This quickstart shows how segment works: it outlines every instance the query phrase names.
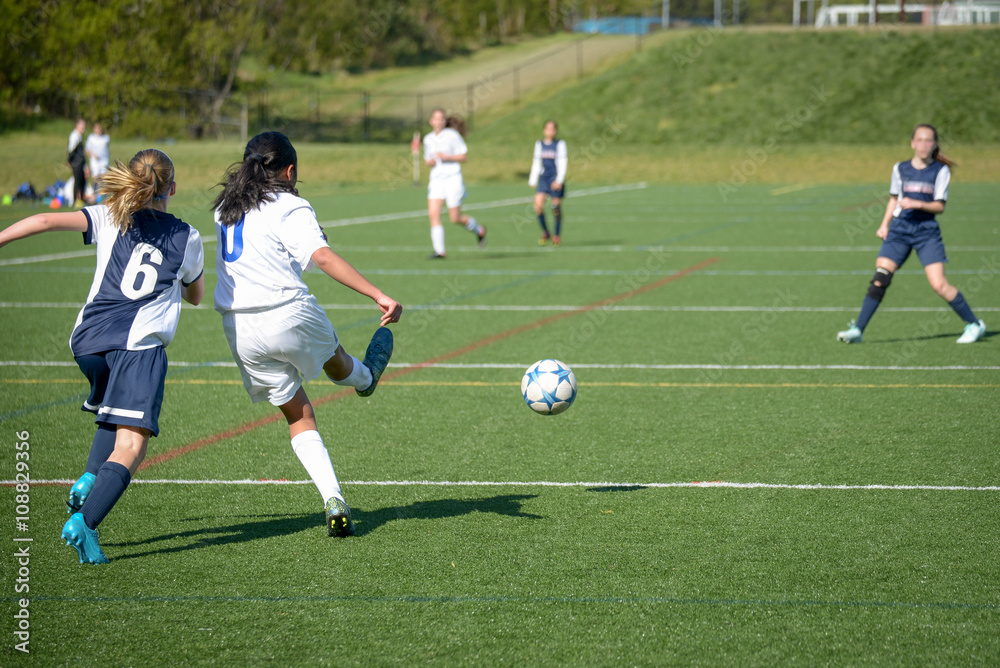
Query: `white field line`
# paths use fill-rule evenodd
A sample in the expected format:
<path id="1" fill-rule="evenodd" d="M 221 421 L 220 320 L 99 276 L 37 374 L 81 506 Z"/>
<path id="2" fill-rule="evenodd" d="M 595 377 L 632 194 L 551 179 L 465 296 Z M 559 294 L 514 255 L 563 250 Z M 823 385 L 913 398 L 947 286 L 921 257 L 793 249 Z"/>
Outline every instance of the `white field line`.
<path id="1" fill-rule="evenodd" d="M 612 305 L 600 309 L 606 312 L 795 312 L 809 313 L 830 312 L 855 312 L 858 306 L 804 307 L 762 306 L 689 306 L 667 305 Z M 515 305 L 465 304 L 431 304 L 406 305 L 406 311 L 452 311 L 465 312 L 469 311 L 502 312 L 557 312 L 578 310 L 581 306 L 569 305 Z M 0 302 L 0 308 L 80 309 L 84 303 L 68 302 Z M 881 307 L 879 312 L 930 312 L 949 311 L 946 306 L 938 307 Z M 359 310 L 368 311 L 372 308 L 370 304 L 320 304 L 322 308 L 330 310 Z M 977 305 L 976 310 L 987 312 L 1000 312 L 1000 307 L 985 307 Z M 183 308 L 202 310 L 212 308 L 206 305 L 192 306 L 184 303 Z"/>
<path id="2" fill-rule="evenodd" d="M 563 245 L 558 248 L 547 246 L 495 246 L 491 245 L 487 248 L 492 252 L 522 252 L 531 251 L 556 253 L 577 252 L 646 252 L 650 251 L 671 252 L 737 253 L 778 253 L 789 252 L 798 253 L 815 252 L 820 253 L 843 252 L 860 252 L 869 253 L 878 251 L 880 246 L 691 246 L 669 245 L 606 246 L 596 245 Z M 339 252 L 402 252 L 427 253 L 427 246 L 359 245 L 338 245 L 334 248 Z M 964 252 L 1000 252 L 1000 246 L 948 246 L 947 251 Z M 478 251 L 478 246 L 455 246 L 460 251 Z"/>
<path id="3" fill-rule="evenodd" d="M 945 491 L 1000 492 L 1000 486 L 928 485 L 911 484 L 903 485 L 870 484 L 866 485 L 831 484 L 794 484 L 716 481 L 664 482 L 643 483 L 639 482 L 568 482 L 546 481 L 468 481 L 391 480 L 387 481 L 342 481 L 344 485 L 414 487 L 419 486 L 442 487 L 535 487 L 588 488 L 592 487 L 633 488 L 719 488 L 742 489 L 772 489 L 832 491 Z M 148 479 L 138 478 L 133 480 L 133 484 L 221 485 L 312 485 L 312 480 L 256 479 L 228 480 L 210 479 Z M 72 485 L 76 479 L 44 479 L 30 481 L 36 485 Z M 11 486 L 19 481 L 0 480 L 0 485 Z"/>
<path id="4" fill-rule="evenodd" d="M 348 226 L 425 217 L 427 213 L 427 208 L 417 210 L 351 218 L 326 221 L 319 223 L 324 227 L 335 227 Z M 464 211 L 481 210 L 523 204 L 528 204 L 534 202 L 534 196 L 526 197 L 511 198 L 480 203 L 475 203 L 463 206 Z M 645 189 L 647 185 L 644 181 L 640 183 L 584 189 L 573 193 L 573 197 L 591 196 L 609 193 Z"/>
<path id="5" fill-rule="evenodd" d="M 0 266 L 7 266 L 27 264 L 50 261 L 86 257 L 95 255 L 96 250 L 85 250 L 79 251 L 41 255 L 36 256 L 13 258 L 0 260 Z"/>
<path id="6" fill-rule="evenodd" d="M 818 365 L 771 365 L 765 364 L 751 365 L 695 364 L 599 364 L 571 363 L 571 368 L 578 369 L 620 370 L 753 370 L 836 371 L 842 370 L 859 371 L 1000 371 L 1000 365 L 952 365 L 930 366 L 876 365 L 852 365 L 848 364 Z M 470 369 L 474 370 L 497 369 L 526 369 L 531 363 L 440 363 L 430 364 L 424 363 L 392 362 L 392 367 L 399 368 Z M 0 367 L 67 367 L 76 368 L 77 364 L 72 361 L 0 361 Z M 236 368 L 235 362 L 199 362 L 169 361 L 170 366 L 198 368 Z"/>
<path id="7" fill-rule="evenodd" d="M 360 267 L 361 273 L 367 275 L 396 276 L 489 276 L 504 277 L 527 276 L 550 277 L 585 277 L 636 276 L 638 270 L 610 269 L 593 269 L 589 270 L 559 269 L 544 270 L 522 269 L 394 269 Z M 871 269 L 859 269 L 855 270 L 701 270 L 693 274 L 694 277 L 730 277 L 801 276 L 805 277 L 830 276 L 871 276 Z M 978 275 L 982 277 L 991 276 L 1000 272 L 982 269 L 949 269 L 949 275 Z M 84 267 L 58 267 L 44 270 L 53 273 L 92 273 L 92 269 Z M 682 270 L 677 268 L 648 272 L 649 276 L 668 276 Z M 921 270 L 898 270 L 895 275 L 924 275 Z M 214 274 L 214 267 L 208 267 L 205 274 Z"/>

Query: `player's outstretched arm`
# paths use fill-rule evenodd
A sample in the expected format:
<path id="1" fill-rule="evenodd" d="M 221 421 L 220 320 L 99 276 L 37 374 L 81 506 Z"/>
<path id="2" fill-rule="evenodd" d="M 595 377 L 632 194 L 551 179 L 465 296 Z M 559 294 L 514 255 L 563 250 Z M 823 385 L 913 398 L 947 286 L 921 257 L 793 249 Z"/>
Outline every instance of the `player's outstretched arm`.
<path id="1" fill-rule="evenodd" d="M 322 247 L 313 253 L 311 260 L 319 269 L 335 280 L 349 288 L 374 300 L 382 312 L 381 322 L 382 326 L 398 321 L 402 311 L 402 306 L 397 302 L 386 295 L 363 276 L 348 262 L 334 252 L 328 247 Z"/>
<path id="2" fill-rule="evenodd" d="M 52 231 L 68 231 L 87 232 L 87 216 L 81 211 L 73 212 L 49 213 L 42 213 L 31 216 L 13 224 L 0 232 L 0 248 L 12 242 L 42 233 Z"/>

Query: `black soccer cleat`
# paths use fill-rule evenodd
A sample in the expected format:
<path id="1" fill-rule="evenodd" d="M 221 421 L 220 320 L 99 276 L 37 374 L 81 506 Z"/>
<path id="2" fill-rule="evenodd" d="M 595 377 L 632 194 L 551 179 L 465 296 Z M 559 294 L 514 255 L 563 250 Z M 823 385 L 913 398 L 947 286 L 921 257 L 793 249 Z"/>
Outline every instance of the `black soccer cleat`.
<path id="1" fill-rule="evenodd" d="M 327 528 L 328 536 L 333 537 L 346 537 L 354 535 L 355 530 L 351 515 L 351 510 L 346 502 L 336 497 L 332 497 L 325 503 L 325 519 Z"/>
<path id="2" fill-rule="evenodd" d="M 388 364 L 393 352 L 393 335 L 387 327 L 379 327 L 373 336 L 367 349 L 363 363 L 370 371 L 372 375 L 372 383 L 364 390 L 356 389 L 358 396 L 369 397 L 375 390 L 381 376 Z"/>

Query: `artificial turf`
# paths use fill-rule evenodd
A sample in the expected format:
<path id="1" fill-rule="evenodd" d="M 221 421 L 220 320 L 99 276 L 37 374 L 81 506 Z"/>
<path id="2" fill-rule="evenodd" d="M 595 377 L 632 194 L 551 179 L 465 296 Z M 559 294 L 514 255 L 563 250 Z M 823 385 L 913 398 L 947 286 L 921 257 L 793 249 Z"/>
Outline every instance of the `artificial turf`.
<path id="1" fill-rule="evenodd" d="M 1000 661 L 999 537 L 1000 354 L 994 335 L 968 347 L 954 344 L 963 324 L 930 290 L 914 257 L 900 272 L 860 346 L 834 340 L 861 302 L 876 254 L 875 226 L 864 215 L 885 184 L 787 187 L 745 185 L 722 199 L 716 186 L 655 186 L 567 198 L 563 247 L 537 247 L 537 230 L 523 203 L 474 209 L 491 236 L 483 251 L 461 227 L 448 228 L 449 258 L 432 264 L 424 217 L 338 226 L 344 218 L 421 209 L 423 191 L 359 192 L 303 186 L 311 199 L 334 247 L 408 309 L 395 329 L 398 346 L 383 387 L 364 401 L 318 379 L 306 385 L 359 530 L 353 539 L 326 538 L 318 494 L 306 478 L 273 407 L 248 402 L 212 306 L 185 310 L 173 345 L 159 437 L 151 442 L 147 465 L 100 528 L 108 566 L 83 567 L 59 539 L 67 487 L 40 483 L 79 477 L 92 433 L 91 419 L 78 408 L 87 387 L 65 345 L 94 270 L 92 256 L 11 264 L 17 258 L 82 251 L 77 235 L 50 233 L 0 251 L 0 362 L 33 362 L 0 368 L 1 480 L 14 478 L 16 433 L 30 431 L 30 516 L 28 532 L 16 531 L 14 489 L 7 487 L 0 553 L 7 628 L 16 609 L 14 537 L 30 537 L 31 655 L 21 655 L 7 633 L 0 664 L 103 665 L 193 664 L 368 665 L 944 664 L 987 665 Z M 1000 230 L 992 213 L 997 185 L 957 182 L 941 221 L 952 279 L 988 326 L 998 321 Z M 525 407 L 517 389 L 524 367 L 550 356 L 572 365 L 581 384 L 577 403 L 564 415 L 540 418 Z M 375 326 L 375 307 L 319 274 L 307 277 L 349 351 L 360 355 Z M 525 196 L 524 187 L 471 187 L 469 205 Z M 204 209 L 180 198 L 176 207 L 211 240 L 215 233 Z M 266 484 L 167 483 L 172 480 L 262 481 Z M 771 485 L 762 487 L 691 486 L 694 481 Z M 214 245 L 209 244 L 207 285 L 214 288 Z M 218 437 L 259 419 L 261 425 L 223 439 Z M 3 225 L 28 211 L 7 208 Z"/>

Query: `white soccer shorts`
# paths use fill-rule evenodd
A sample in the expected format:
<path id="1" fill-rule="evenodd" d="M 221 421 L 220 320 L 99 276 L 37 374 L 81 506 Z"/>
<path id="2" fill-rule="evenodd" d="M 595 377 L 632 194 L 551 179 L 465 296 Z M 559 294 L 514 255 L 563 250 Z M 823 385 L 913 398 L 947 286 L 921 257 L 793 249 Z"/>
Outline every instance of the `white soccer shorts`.
<path id="1" fill-rule="evenodd" d="M 224 330 L 233 355 L 242 375 L 244 386 L 254 403 L 267 400 L 277 407 L 289 402 L 304 382 L 318 377 L 323 371 L 323 366 L 334 354 L 339 345 L 338 337 L 331 323 L 312 294 L 273 308 L 244 312 L 229 311 L 223 315 Z"/>
<path id="2" fill-rule="evenodd" d="M 431 180 L 428 186 L 428 200 L 445 200 L 448 208 L 454 208 L 460 206 L 464 200 L 466 195 L 463 179 L 460 173 L 455 175 Z"/>

